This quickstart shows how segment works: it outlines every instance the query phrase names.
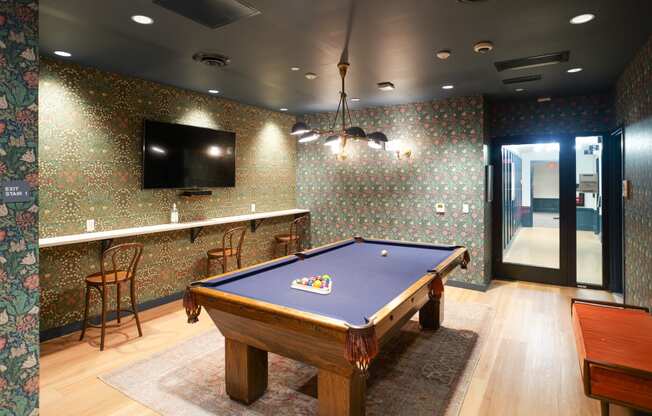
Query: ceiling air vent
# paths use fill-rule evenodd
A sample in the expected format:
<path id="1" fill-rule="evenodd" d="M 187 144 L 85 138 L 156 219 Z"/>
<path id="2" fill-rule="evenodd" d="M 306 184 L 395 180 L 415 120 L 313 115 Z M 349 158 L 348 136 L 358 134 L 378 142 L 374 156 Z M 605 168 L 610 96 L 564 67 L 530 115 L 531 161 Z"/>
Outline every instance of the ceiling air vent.
<path id="1" fill-rule="evenodd" d="M 215 29 L 245 18 L 260 14 L 260 11 L 246 4 L 236 0 L 154 0 L 153 2 L 156 4 L 205 26 L 211 29 Z"/>
<path id="2" fill-rule="evenodd" d="M 542 75 L 531 75 L 527 76 L 517 77 L 505 79 L 502 82 L 507 85 L 512 84 L 529 82 L 538 81 L 542 79 Z"/>
<path id="3" fill-rule="evenodd" d="M 218 53 L 210 52 L 198 52 L 193 55 L 193 60 L 204 64 L 209 66 L 222 67 L 227 66 L 230 62 L 230 58 L 224 55 Z"/>
<path id="4" fill-rule="evenodd" d="M 562 51 L 564 52 L 552 53 L 529 57 L 496 62 L 494 64 L 499 73 L 506 70 L 519 70 L 557 64 L 569 61 L 570 51 Z"/>

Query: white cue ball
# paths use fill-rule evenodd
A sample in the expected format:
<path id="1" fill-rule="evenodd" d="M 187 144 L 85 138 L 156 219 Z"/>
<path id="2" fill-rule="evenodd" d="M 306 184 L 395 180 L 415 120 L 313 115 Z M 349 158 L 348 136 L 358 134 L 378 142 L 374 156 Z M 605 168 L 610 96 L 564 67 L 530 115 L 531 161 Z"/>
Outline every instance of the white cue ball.
<path id="1" fill-rule="evenodd" d="M 381 256 L 386 257 L 388 255 L 388 251 L 386 250 L 382 250 L 381 252 Z"/>

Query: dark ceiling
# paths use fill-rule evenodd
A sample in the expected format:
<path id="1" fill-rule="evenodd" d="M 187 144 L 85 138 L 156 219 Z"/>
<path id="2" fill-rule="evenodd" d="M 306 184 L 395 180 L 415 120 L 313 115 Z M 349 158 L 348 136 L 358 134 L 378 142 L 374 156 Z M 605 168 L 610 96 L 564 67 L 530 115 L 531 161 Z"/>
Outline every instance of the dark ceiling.
<path id="1" fill-rule="evenodd" d="M 355 0 L 349 48 L 350 69 L 346 84 L 350 95 L 362 99 L 351 108 L 401 103 L 473 94 L 484 94 L 497 99 L 528 96 L 578 94 L 604 90 L 612 86 L 624 67 L 651 32 L 652 0 L 488 0 L 468 4 L 453 0 Z M 40 0 L 40 52 L 50 56 L 55 49 L 72 52 L 71 61 L 201 92 L 218 88 L 222 96 L 276 110 L 286 106 L 291 113 L 336 110 L 339 87 L 339 76 L 336 66 L 345 43 L 351 0 L 246 0 L 261 13 L 213 30 L 146 0 Z M 570 49 L 570 62 L 528 70 L 497 72 L 493 62 Z M 199 50 L 216 51 L 231 57 L 231 64 L 224 68 L 212 68 L 192 61 L 192 55 Z M 519 93 L 514 91 L 519 85 L 502 85 L 502 79 L 540 73 L 544 79 L 521 85 L 528 91 Z M 496 45 L 494 51 L 484 55 L 473 53 L 474 42 L 488 40 Z M 582 13 L 594 13 L 597 19 L 584 25 L 570 25 L 569 18 Z M 148 15 L 156 21 L 153 25 L 138 25 L 129 20 L 133 14 Z M 397 86 L 393 92 L 380 92 L 375 84 L 382 81 L 391 81 Z M 446 62 L 435 58 L 435 51 L 449 48 L 454 54 Z M 312 82 L 303 77 L 304 72 L 314 72 L 320 77 Z M 569 75 L 565 70 L 580 66 L 584 72 Z M 441 90 L 442 84 L 455 84 L 454 90 Z M 302 71 L 290 72 L 290 66 L 300 66 Z"/>

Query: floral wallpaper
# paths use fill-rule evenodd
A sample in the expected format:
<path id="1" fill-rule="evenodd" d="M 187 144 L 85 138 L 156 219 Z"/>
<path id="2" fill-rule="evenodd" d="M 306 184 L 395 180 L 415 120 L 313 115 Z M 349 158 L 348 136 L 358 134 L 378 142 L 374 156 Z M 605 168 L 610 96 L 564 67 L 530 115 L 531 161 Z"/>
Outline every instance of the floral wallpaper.
<path id="1" fill-rule="evenodd" d="M 596 94 L 585 96 L 563 97 L 552 97 L 552 101 L 539 103 L 535 100 L 496 101 L 489 104 L 489 129 L 492 137 L 500 137 L 517 135 L 594 132 L 599 133 L 609 132 L 615 125 L 615 116 L 613 106 L 613 99 L 611 94 Z"/>
<path id="2" fill-rule="evenodd" d="M 39 309 L 38 246 L 38 220 L 37 107 L 39 69 L 38 64 L 38 2 L 31 0 L 11 0 L 0 3 L 0 182 L 15 181 L 25 181 L 30 190 L 30 199 L 24 202 L 12 202 L 0 201 L 0 414 L 19 415 L 38 415 L 39 363 L 38 324 Z"/>
<path id="3" fill-rule="evenodd" d="M 313 245 L 320 245 L 357 234 L 367 237 L 466 245 L 470 249 L 472 261 L 468 272 L 457 271 L 450 279 L 483 286 L 489 278 L 483 272 L 484 242 L 484 158 L 483 154 L 484 124 L 484 99 L 478 96 L 366 109 L 352 111 L 353 124 L 361 126 L 366 132 L 382 131 L 391 139 L 401 139 L 412 151 L 412 158 L 399 160 L 391 153 L 370 148 L 364 143 L 352 143 L 348 148 L 349 158 L 343 161 L 338 160 L 321 141 L 298 145 L 297 191 L 298 206 L 311 209 L 311 232 Z M 313 127 L 328 128 L 333 113 L 307 115 L 302 118 Z M 445 203 L 447 212 L 442 215 L 435 213 L 435 205 L 438 201 Z M 471 209 L 469 214 L 462 213 L 462 203 L 468 203 Z"/>
<path id="4" fill-rule="evenodd" d="M 616 87 L 616 104 L 618 119 L 624 126 L 625 138 L 625 178 L 632 182 L 632 197 L 624 201 L 625 245 L 625 302 L 645 306 L 652 306 L 652 36 L 637 54 L 621 76 Z"/>
<path id="5" fill-rule="evenodd" d="M 51 59 L 44 59 L 41 66 L 39 123 L 41 235 L 45 237 L 84 232 L 86 219 L 95 219 L 97 230 L 167 223 L 173 202 L 177 204 L 182 221 L 249 213 L 251 203 L 255 203 L 257 212 L 296 208 L 296 140 L 288 134 L 294 121 L 293 116 L 242 104 L 233 101 Z M 141 190 L 141 148 L 142 126 L 144 118 L 226 130 L 236 132 L 236 188 L 215 188 L 211 197 L 180 199 L 175 190 Z M 148 302 L 181 292 L 188 282 L 204 276 L 206 251 L 220 244 L 224 227 L 205 228 L 196 243 L 190 243 L 189 231 L 151 235 L 114 242 L 139 241 L 145 245 L 144 257 L 139 266 L 138 289 L 139 302 Z M 60 326 L 74 327 L 82 319 L 84 276 L 98 270 L 99 242 L 41 249 L 41 330 L 52 336 Z M 246 265 L 272 258 L 273 235 L 288 231 L 292 216 L 266 221 L 256 232 L 247 234 L 243 259 Z M 99 304 L 94 298 L 92 312 L 97 314 Z"/>

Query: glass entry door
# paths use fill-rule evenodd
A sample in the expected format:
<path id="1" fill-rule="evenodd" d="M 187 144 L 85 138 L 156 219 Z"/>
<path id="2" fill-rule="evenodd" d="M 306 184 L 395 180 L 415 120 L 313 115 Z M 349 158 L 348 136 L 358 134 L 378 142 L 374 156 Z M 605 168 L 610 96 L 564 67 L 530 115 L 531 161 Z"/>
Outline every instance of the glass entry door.
<path id="1" fill-rule="evenodd" d="M 573 145 L 569 136 L 536 138 L 524 137 L 518 138 L 496 139 L 492 147 L 492 165 L 495 171 L 493 219 L 494 276 L 498 277 L 554 284 L 568 284 L 569 249 L 574 243 L 573 238 L 568 236 L 574 213 L 574 186 L 571 175 L 574 168 L 574 161 L 569 161 L 568 156 Z"/>

